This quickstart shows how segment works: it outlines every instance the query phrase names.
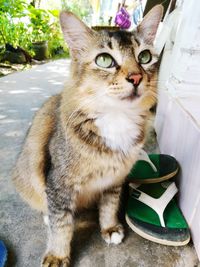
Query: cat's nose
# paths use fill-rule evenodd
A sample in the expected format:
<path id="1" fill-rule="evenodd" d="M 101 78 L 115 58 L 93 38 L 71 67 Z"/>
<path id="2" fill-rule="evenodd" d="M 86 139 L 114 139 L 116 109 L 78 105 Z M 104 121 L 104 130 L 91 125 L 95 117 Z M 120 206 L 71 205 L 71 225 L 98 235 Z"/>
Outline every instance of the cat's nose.
<path id="1" fill-rule="evenodd" d="M 142 79 L 142 74 L 139 73 L 135 74 L 136 73 L 132 73 L 130 74 L 129 75 L 127 79 L 126 78 L 127 81 L 132 83 L 134 86 L 138 86 Z"/>

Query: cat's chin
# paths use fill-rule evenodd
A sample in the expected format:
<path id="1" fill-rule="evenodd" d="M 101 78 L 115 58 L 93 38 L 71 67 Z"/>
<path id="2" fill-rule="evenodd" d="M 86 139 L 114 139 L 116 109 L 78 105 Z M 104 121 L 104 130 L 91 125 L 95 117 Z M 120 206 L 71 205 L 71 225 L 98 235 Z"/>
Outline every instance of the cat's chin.
<path id="1" fill-rule="evenodd" d="M 132 93 L 126 96 L 121 97 L 120 99 L 124 101 L 124 100 L 127 101 L 132 101 L 136 100 L 141 96 L 139 94 L 135 94 L 135 92 L 130 92 Z"/>

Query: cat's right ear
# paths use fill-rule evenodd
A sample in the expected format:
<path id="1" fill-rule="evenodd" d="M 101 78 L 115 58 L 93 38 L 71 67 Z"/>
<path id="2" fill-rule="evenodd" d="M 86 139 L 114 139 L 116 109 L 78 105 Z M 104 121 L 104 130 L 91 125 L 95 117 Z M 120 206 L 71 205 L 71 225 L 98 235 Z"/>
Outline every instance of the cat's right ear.
<path id="1" fill-rule="evenodd" d="M 155 38 L 158 27 L 163 15 L 163 7 L 160 3 L 159 5 L 154 6 L 145 16 L 142 21 L 137 28 L 138 33 L 144 41 L 144 42 L 148 44 L 152 44 Z"/>
<path id="2" fill-rule="evenodd" d="M 89 28 L 75 15 L 71 12 L 66 11 L 62 11 L 60 14 L 60 22 L 64 37 L 64 38 L 68 45 L 70 49 L 72 56 L 80 54 L 83 51 L 87 50 L 91 42 L 94 32 Z"/>

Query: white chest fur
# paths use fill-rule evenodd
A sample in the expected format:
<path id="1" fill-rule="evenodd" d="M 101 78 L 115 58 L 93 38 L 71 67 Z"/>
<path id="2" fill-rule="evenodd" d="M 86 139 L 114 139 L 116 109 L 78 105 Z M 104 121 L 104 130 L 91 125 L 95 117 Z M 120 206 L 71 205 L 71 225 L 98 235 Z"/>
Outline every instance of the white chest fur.
<path id="1" fill-rule="evenodd" d="M 128 153 L 137 137 L 138 137 L 140 133 L 140 129 L 141 117 L 139 116 L 138 115 L 136 111 L 134 112 L 125 112 L 122 110 L 117 111 L 115 110 L 116 111 L 111 111 L 105 114 L 103 114 L 97 118 L 95 123 L 98 128 L 99 128 L 101 135 L 104 139 L 107 146 L 111 148 L 112 150 L 116 150 L 121 151 L 125 153 Z"/>

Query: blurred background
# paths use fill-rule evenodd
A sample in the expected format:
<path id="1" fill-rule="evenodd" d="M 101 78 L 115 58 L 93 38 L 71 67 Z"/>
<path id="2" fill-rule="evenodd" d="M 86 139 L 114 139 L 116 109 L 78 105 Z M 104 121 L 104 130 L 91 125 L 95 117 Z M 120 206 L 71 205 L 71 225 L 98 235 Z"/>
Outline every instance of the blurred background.
<path id="1" fill-rule="evenodd" d="M 38 61 L 68 57 L 69 53 L 68 49 L 63 39 L 59 24 L 59 12 L 64 9 L 72 11 L 87 24 L 95 29 L 102 29 L 107 27 L 111 30 L 116 28 L 116 27 L 129 30 L 133 29 L 142 19 L 143 15 L 156 4 L 163 2 L 167 10 L 170 1 L 134 0 L 123 0 L 119 1 L 113 0 L 72 0 L 74 1 L 60 0 L 0 0 L 0 58 L 1 68 L 5 67 L 8 63 L 17 64 L 29 64 Z M 4 74 L 0 69 L 0 75 Z"/>

